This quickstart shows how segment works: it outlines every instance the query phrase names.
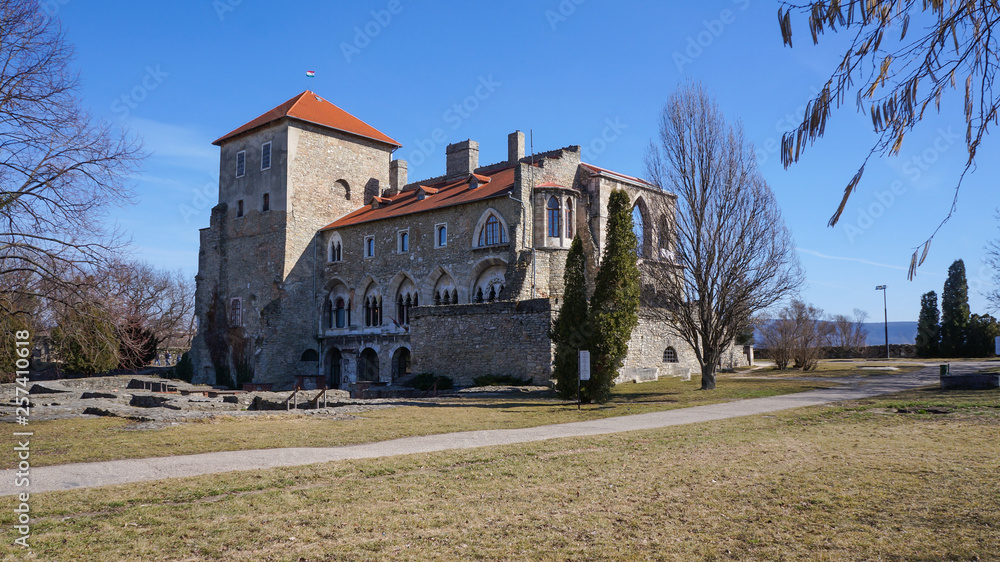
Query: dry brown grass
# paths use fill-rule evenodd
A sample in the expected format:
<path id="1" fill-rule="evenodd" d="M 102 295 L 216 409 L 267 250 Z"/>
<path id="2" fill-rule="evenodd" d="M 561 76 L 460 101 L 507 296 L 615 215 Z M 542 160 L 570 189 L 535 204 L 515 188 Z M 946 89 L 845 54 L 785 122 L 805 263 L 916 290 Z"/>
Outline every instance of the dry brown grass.
<path id="1" fill-rule="evenodd" d="M 241 473 L 33 496 L 35 552 L 39 559 L 162 560 L 368 560 L 565 559 L 912 560 L 995 559 L 1000 551 L 1000 473 L 997 469 L 1000 391 L 944 394 L 939 391 L 912 391 L 901 395 L 842 405 L 607 436 L 556 440 L 531 444 Z M 918 413 L 930 407 L 951 410 L 944 414 Z M 20 556 L 20 551 L 4 545 L 7 556 Z"/>
<path id="2" fill-rule="evenodd" d="M 403 437 L 484 429 L 519 428 L 587 420 L 796 392 L 830 385 L 813 382 L 739 379 L 732 375 L 723 375 L 715 392 L 698 391 L 699 382 L 670 379 L 641 384 L 630 383 L 616 386 L 612 402 L 601 406 L 589 405 L 577 410 L 576 405 L 556 400 L 550 395 L 535 397 L 451 398 L 359 414 L 357 419 L 338 419 L 277 412 L 245 417 L 221 416 L 206 421 L 137 432 L 135 423 L 119 418 L 98 418 L 33 422 L 32 465 L 37 466 L 121 459 L 192 454 L 205 452 L 288 447 L 323 447 L 375 442 Z M 0 460 L 0 468 L 14 468 L 16 459 L 11 455 Z"/>

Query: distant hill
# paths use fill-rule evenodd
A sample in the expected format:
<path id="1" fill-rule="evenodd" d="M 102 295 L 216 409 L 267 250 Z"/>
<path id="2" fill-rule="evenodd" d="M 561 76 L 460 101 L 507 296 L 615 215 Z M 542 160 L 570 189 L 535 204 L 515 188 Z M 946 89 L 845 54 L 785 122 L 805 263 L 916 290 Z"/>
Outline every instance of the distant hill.
<path id="1" fill-rule="evenodd" d="M 914 344 L 917 331 L 917 322 L 888 322 L 888 328 L 889 344 Z M 865 323 L 864 326 L 868 333 L 866 342 L 868 346 L 885 345 L 884 323 L 873 323 Z M 758 331 L 754 337 L 759 347 L 762 339 Z"/>
<path id="2" fill-rule="evenodd" d="M 888 322 L 888 335 L 890 344 L 914 344 L 917 331 L 917 322 Z M 868 330 L 867 345 L 871 346 L 878 345 L 884 345 L 885 342 L 884 323 L 865 323 L 864 327 Z"/>

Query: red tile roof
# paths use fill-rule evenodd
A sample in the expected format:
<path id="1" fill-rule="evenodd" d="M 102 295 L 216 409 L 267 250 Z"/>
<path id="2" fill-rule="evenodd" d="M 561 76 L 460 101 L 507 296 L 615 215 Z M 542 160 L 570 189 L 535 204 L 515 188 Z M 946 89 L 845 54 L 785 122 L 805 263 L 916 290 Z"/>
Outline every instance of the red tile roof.
<path id="1" fill-rule="evenodd" d="M 377 209 L 372 209 L 371 204 L 363 207 L 335 221 L 320 230 L 327 230 L 442 208 L 505 195 L 514 187 L 515 167 L 511 166 L 499 170 L 491 171 L 488 175 L 474 174 L 481 184 L 475 189 L 469 189 L 470 176 L 458 180 L 444 181 L 429 185 L 421 185 L 401 192 L 391 197 L 381 198 Z M 422 200 L 418 198 L 418 191 L 422 191 L 427 195 Z"/>
<path id="2" fill-rule="evenodd" d="M 226 140 L 282 118 L 287 117 L 342 131 L 399 147 L 403 145 L 340 108 L 312 92 L 307 90 L 269 111 L 214 141 L 213 145 L 220 145 Z"/>
<path id="3" fill-rule="evenodd" d="M 616 176 L 634 182 L 652 187 L 655 187 L 655 185 L 645 180 L 636 177 L 630 176 L 617 172 L 586 163 L 581 163 L 582 166 L 594 173 L 604 173 L 612 176 Z"/>

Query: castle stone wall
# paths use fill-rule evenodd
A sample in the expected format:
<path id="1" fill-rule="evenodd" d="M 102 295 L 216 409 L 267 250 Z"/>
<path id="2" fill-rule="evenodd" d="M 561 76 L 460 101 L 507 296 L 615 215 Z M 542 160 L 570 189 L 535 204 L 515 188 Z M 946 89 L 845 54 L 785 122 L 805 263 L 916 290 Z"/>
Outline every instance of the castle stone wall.
<path id="1" fill-rule="evenodd" d="M 413 346 L 413 372 L 431 372 L 452 377 L 457 385 L 469 386 L 475 377 L 490 374 L 530 378 L 537 384 L 548 384 L 551 374 L 553 347 L 548 336 L 553 311 L 548 299 L 536 299 L 527 301 L 424 307 L 415 310 L 411 322 L 411 339 Z"/>

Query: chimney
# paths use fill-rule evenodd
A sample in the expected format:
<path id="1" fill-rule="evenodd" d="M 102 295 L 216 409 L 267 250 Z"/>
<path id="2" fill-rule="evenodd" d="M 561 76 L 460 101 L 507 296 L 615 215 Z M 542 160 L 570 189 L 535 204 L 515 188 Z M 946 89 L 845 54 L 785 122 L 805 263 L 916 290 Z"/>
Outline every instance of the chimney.
<path id="1" fill-rule="evenodd" d="M 525 138 L 524 133 L 518 130 L 508 135 L 508 162 L 515 163 L 525 156 Z"/>
<path id="2" fill-rule="evenodd" d="M 390 161 L 389 176 L 389 180 L 390 186 L 388 190 L 390 192 L 390 196 L 397 194 L 406 185 L 408 169 L 406 160 L 398 159 Z"/>
<path id="3" fill-rule="evenodd" d="M 479 147 L 478 142 L 470 140 L 448 145 L 446 149 L 447 166 L 447 176 L 466 175 L 471 174 L 478 167 L 479 155 Z"/>

